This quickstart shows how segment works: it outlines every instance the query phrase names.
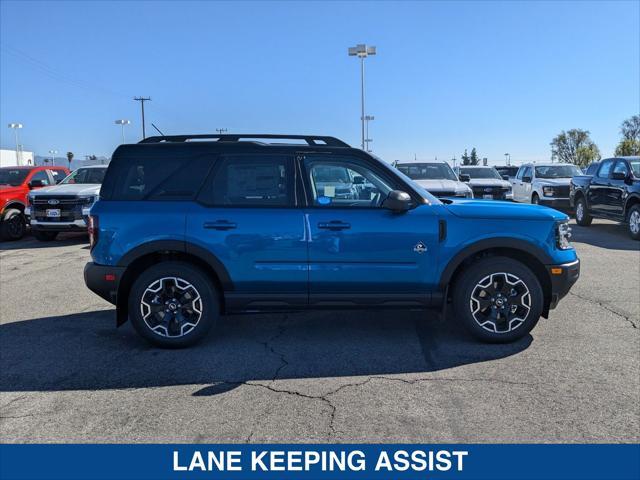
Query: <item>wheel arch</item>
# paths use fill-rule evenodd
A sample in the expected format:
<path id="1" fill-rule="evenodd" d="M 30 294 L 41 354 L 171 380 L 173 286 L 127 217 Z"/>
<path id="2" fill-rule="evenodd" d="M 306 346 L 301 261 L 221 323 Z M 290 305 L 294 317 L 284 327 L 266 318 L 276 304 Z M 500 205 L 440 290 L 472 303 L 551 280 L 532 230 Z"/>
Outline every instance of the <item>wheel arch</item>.
<path id="1" fill-rule="evenodd" d="M 20 211 L 23 214 L 26 207 L 26 206 L 23 202 L 16 200 L 12 200 L 5 204 L 2 208 L 1 213 L 3 214 L 9 209 L 16 209 Z"/>
<path id="2" fill-rule="evenodd" d="M 211 280 L 214 285 L 219 298 L 221 311 L 225 310 L 224 297 L 224 291 L 233 290 L 233 286 L 227 270 L 219 259 L 210 252 L 200 247 L 181 241 L 166 240 L 146 243 L 132 250 L 122 257 L 117 265 L 126 267 L 118 286 L 117 299 L 117 325 L 120 326 L 128 320 L 128 308 L 129 292 L 134 281 L 142 272 L 151 266 L 164 261 L 183 261 L 194 265 L 201 269 Z"/>
<path id="3" fill-rule="evenodd" d="M 504 256 L 520 262 L 529 267 L 539 280 L 544 296 L 544 303 L 543 316 L 547 318 L 552 298 L 552 288 L 551 281 L 545 266 L 554 263 L 549 255 L 537 246 L 527 241 L 509 238 L 482 240 L 465 248 L 451 259 L 443 271 L 440 280 L 441 291 L 447 291 L 449 296 L 457 280 L 463 273 L 465 268 L 477 260 L 491 256 Z"/>
<path id="4" fill-rule="evenodd" d="M 632 193 L 626 200 L 624 210 L 625 219 L 626 219 L 629 211 L 634 205 L 636 205 L 640 204 L 640 194 Z"/>

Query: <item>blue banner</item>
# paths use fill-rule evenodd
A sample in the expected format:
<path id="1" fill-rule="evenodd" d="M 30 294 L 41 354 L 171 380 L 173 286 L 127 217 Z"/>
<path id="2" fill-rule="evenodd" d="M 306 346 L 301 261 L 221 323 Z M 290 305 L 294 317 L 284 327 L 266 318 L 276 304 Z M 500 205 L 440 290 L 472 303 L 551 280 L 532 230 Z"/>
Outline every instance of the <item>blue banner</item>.
<path id="1" fill-rule="evenodd" d="M 640 445 L 474 445 L 279 445 L 186 445 L 57 445 L 0 445 L 0 480 L 25 479 L 228 479 L 232 480 L 271 479 L 275 480 L 300 479 L 475 479 L 508 480 L 568 479 L 585 480 L 606 479 L 635 480 L 640 479 Z"/>

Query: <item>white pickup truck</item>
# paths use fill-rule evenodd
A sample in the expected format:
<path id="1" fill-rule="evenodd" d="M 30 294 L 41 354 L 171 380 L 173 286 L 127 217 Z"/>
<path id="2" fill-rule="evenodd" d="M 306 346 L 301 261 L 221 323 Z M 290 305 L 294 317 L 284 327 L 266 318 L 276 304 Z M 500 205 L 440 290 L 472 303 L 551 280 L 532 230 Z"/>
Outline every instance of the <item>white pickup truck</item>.
<path id="1" fill-rule="evenodd" d="M 529 163 L 521 165 L 516 175 L 512 180 L 513 200 L 517 202 L 546 205 L 558 209 L 570 209 L 569 196 L 571 177 L 583 174 L 576 165 L 565 163 Z"/>
<path id="2" fill-rule="evenodd" d="M 60 232 L 81 232 L 87 230 L 87 219 L 91 208 L 98 198 L 102 182 L 107 169 L 107 165 L 97 165 L 78 168 L 55 186 L 47 187 L 31 191 L 28 196 L 28 205 L 24 214 L 29 218 L 32 232 L 39 241 L 53 241 Z"/>

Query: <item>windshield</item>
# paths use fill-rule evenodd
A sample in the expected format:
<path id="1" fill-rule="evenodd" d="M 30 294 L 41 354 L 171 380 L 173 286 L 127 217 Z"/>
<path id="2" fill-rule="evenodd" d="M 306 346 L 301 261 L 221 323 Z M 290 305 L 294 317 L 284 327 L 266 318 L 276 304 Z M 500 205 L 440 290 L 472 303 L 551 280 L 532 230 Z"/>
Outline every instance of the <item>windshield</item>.
<path id="1" fill-rule="evenodd" d="M 630 165 L 634 176 L 640 178 L 640 160 L 634 160 L 629 162 Z"/>
<path id="2" fill-rule="evenodd" d="M 470 168 L 460 167 L 460 173 L 469 175 L 471 179 L 503 179 L 494 167 L 490 167 Z"/>
<path id="3" fill-rule="evenodd" d="M 535 167 L 535 174 L 536 178 L 546 178 L 550 179 L 555 178 L 568 178 L 579 175 L 582 175 L 582 173 L 576 166 L 572 165 L 555 165 L 551 166 L 541 166 Z"/>
<path id="4" fill-rule="evenodd" d="M 499 166 L 494 168 L 498 171 L 500 175 L 506 175 L 510 177 L 515 177 L 519 168 L 520 167 L 512 166 Z"/>
<path id="5" fill-rule="evenodd" d="M 397 168 L 411 179 L 416 180 L 428 179 L 441 180 L 443 179 L 456 181 L 457 179 L 453 171 L 449 165 L 444 163 L 414 163 L 412 164 L 398 164 Z"/>
<path id="6" fill-rule="evenodd" d="M 22 169 L 0 168 L 0 184 L 5 185 L 18 186 L 22 184 L 27 176 L 31 170 L 26 169 Z"/>
<path id="7" fill-rule="evenodd" d="M 64 184 L 102 184 L 107 168 L 80 168 L 69 175 L 59 183 Z"/>

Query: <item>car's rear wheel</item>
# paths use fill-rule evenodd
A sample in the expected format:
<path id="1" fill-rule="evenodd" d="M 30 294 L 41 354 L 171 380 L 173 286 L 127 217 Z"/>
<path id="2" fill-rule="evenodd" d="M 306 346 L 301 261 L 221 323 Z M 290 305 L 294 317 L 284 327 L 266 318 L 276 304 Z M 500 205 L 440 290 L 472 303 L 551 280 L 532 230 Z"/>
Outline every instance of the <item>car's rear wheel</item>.
<path id="1" fill-rule="evenodd" d="M 48 231 L 35 229 L 33 233 L 36 239 L 40 241 L 46 242 L 55 240 L 57 237 L 59 232 L 52 231 Z"/>
<path id="2" fill-rule="evenodd" d="M 629 210 L 627 218 L 628 223 L 628 227 L 631 238 L 635 240 L 640 240 L 640 205 L 633 205 Z"/>
<path id="3" fill-rule="evenodd" d="M 9 208 L 4 212 L 0 226 L 0 237 L 4 240 L 19 240 L 25 235 L 26 229 L 26 222 L 25 217 L 21 211 L 17 209 Z"/>
<path id="4" fill-rule="evenodd" d="M 579 197 L 575 203 L 575 213 L 576 223 L 581 226 L 589 226 L 592 222 L 593 218 L 589 215 L 585 199 L 583 197 Z"/>
<path id="5" fill-rule="evenodd" d="M 144 271 L 134 282 L 129 295 L 129 313 L 133 326 L 140 335 L 153 344 L 165 348 L 178 348 L 190 346 L 202 339 L 216 323 L 220 314 L 218 298 L 212 282 L 203 271 L 189 263 L 172 261 L 157 264 Z"/>
<path id="6" fill-rule="evenodd" d="M 453 295 L 454 307 L 458 318 L 472 335 L 485 342 L 498 343 L 512 342 L 528 334 L 536 325 L 543 311 L 544 301 L 542 289 L 537 277 L 527 266 L 522 263 L 507 257 L 487 257 L 477 261 L 463 271 L 454 286 Z"/>

